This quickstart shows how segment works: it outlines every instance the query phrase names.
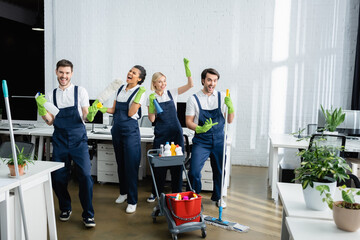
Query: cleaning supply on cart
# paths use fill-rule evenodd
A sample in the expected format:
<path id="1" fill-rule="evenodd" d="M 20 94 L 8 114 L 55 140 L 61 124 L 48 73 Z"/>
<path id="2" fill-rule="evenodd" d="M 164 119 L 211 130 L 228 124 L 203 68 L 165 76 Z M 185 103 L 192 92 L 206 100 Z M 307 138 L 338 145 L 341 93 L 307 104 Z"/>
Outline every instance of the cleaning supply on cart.
<path id="1" fill-rule="evenodd" d="M 181 194 L 179 193 L 178 193 L 175 198 L 175 200 L 183 200 L 181 198 Z"/>
<path id="2" fill-rule="evenodd" d="M 190 198 L 190 200 L 198 198 L 198 196 L 194 193 L 193 192 L 193 197 Z"/>
<path id="3" fill-rule="evenodd" d="M 166 142 L 165 146 L 164 147 L 164 151 L 162 156 L 171 156 L 171 152 L 170 147 L 171 149 L 169 142 Z"/>
<path id="4" fill-rule="evenodd" d="M 54 104 L 47 101 L 43 104 L 43 105 L 47 111 L 51 113 L 54 117 L 58 114 L 59 110 Z M 41 95 L 39 91 L 35 96 L 35 98 L 39 97 Z"/>
<path id="5" fill-rule="evenodd" d="M 193 194 L 192 190 L 187 192 L 175 193 L 170 194 L 166 194 L 166 201 L 167 207 L 170 211 L 172 217 L 175 222 L 176 226 L 186 223 L 193 222 L 200 222 L 200 216 L 202 212 L 201 209 L 201 203 L 202 199 L 200 195 L 197 198 L 190 201 L 185 198 L 186 197 L 189 199 Z M 172 196 L 177 196 L 180 195 L 181 200 L 177 200 L 177 198 L 173 199 Z"/>
<path id="6" fill-rule="evenodd" d="M 177 145 L 176 146 L 175 150 L 176 156 L 180 156 L 183 155 L 182 149 L 181 146 Z"/>
<path id="7" fill-rule="evenodd" d="M 184 196 L 182 200 L 189 200 L 189 197 L 188 196 Z"/>
<path id="8" fill-rule="evenodd" d="M 173 143 L 175 142 L 171 142 L 170 148 L 171 154 L 171 156 L 175 156 L 176 154 L 175 150 L 176 148 L 175 144 Z"/>
<path id="9" fill-rule="evenodd" d="M 160 144 L 160 151 L 159 155 L 160 157 L 163 156 L 164 152 L 164 145 L 162 144 Z"/>

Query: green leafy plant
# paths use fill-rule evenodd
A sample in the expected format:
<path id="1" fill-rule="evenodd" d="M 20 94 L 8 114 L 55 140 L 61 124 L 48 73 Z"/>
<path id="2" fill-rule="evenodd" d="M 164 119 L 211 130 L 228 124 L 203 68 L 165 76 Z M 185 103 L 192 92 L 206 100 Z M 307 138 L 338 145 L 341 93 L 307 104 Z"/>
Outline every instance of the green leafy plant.
<path id="1" fill-rule="evenodd" d="M 302 150 L 298 154 L 302 159 L 301 166 L 294 171 L 296 176 L 294 180 L 299 180 L 304 190 L 309 184 L 312 188 L 314 186 L 314 182 L 325 182 L 344 181 L 345 179 L 349 179 L 349 177 L 346 173 L 347 170 L 351 172 L 351 169 L 344 159 L 336 154 L 342 149 L 330 146 L 320 145 L 318 141 L 325 141 L 321 138 L 315 142 L 314 140 L 311 148 Z"/>
<path id="2" fill-rule="evenodd" d="M 19 166 L 26 165 L 28 164 L 26 163 L 34 163 L 34 161 L 35 160 L 31 159 L 31 154 L 24 154 L 24 148 L 20 151 L 17 145 L 14 146 L 16 146 L 17 154 L 17 162 Z M 14 159 L 12 155 L 8 157 L 10 158 L 1 158 L 4 163 L 8 165 L 14 165 Z"/>
<path id="3" fill-rule="evenodd" d="M 355 195 L 359 195 L 360 197 L 360 190 L 352 188 L 350 188 L 346 189 L 346 185 L 344 185 L 340 187 L 339 188 L 341 192 L 343 201 L 339 204 L 336 205 L 339 207 L 350 209 L 356 209 L 360 210 L 360 204 L 356 203 L 355 199 Z M 325 195 L 323 199 L 323 201 L 327 203 L 330 209 L 333 209 L 333 205 L 334 201 L 332 197 L 331 198 L 330 190 L 329 186 L 325 185 L 320 185 L 316 187 L 316 190 L 320 191 L 320 195 L 326 194 Z"/>
<path id="4" fill-rule="evenodd" d="M 338 108 L 333 109 L 332 106 L 330 110 L 324 110 L 323 106 L 321 104 L 321 109 L 324 115 L 326 122 L 324 129 L 327 130 L 331 132 L 334 132 L 339 125 L 345 120 L 345 113 L 342 113 L 342 111 L 341 106 L 338 110 Z"/>

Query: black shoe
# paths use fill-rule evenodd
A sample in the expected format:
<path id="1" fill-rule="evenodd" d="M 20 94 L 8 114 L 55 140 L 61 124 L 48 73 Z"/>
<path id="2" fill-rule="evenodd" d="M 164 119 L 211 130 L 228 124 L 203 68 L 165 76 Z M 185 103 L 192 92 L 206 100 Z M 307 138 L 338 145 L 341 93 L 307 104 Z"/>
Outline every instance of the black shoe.
<path id="1" fill-rule="evenodd" d="M 68 221 L 72 213 L 72 211 L 70 210 L 66 211 L 62 211 L 59 218 L 61 222 L 62 221 Z"/>
<path id="2" fill-rule="evenodd" d="M 96 225 L 94 219 L 95 218 L 83 218 L 83 222 L 85 226 L 89 228 L 97 226 Z"/>

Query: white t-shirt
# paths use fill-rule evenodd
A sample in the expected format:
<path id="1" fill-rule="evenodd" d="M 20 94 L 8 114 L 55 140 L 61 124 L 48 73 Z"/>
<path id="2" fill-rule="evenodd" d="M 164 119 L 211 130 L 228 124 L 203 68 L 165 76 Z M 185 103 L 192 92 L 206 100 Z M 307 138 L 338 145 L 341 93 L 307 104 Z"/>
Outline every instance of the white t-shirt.
<path id="1" fill-rule="evenodd" d="M 68 107 L 74 106 L 74 91 L 75 87 L 76 86 L 71 83 L 69 87 L 64 90 L 60 89 L 61 88 L 56 88 L 56 95 L 57 107 L 60 109 Z M 78 86 L 78 109 L 81 119 L 83 119 L 82 108 L 83 107 L 89 107 L 89 98 L 88 93 L 86 89 L 80 86 Z M 48 101 L 54 104 L 53 99 L 53 90 L 46 95 L 47 102 Z"/>
<path id="2" fill-rule="evenodd" d="M 133 92 L 141 86 L 139 85 L 137 85 L 131 89 L 130 88 L 127 92 L 126 89 L 126 85 L 121 85 L 124 86 L 122 90 L 120 91 L 118 95 L 117 96 L 118 90 L 116 91 L 114 100 L 118 102 L 127 102 L 128 99 Z M 143 93 L 139 102 L 139 103 L 141 106 L 145 103 L 146 99 L 146 95 L 147 94 Z M 137 112 L 130 118 L 137 120 L 139 119 L 139 116 Z M 133 97 L 129 103 L 129 109 L 137 94 L 136 92 Z M 120 85 L 120 87 L 119 90 L 121 87 Z"/>
<path id="3" fill-rule="evenodd" d="M 168 90 L 164 90 L 162 96 L 158 95 L 155 91 L 155 96 L 157 100 L 159 103 L 166 102 L 171 100 L 168 94 Z M 172 95 L 173 100 L 175 105 L 175 109 L 177 107 L 178 89 L 179 88 L 177 88 L 169 90 L 171 95 Z M 150 106 L 148 105 L 150 104 L 149 97 L 147 97 L 146 106 Z"/>
<path id="4" fill-rule="evenodd" d="M 198 98 L 201 106 L 203 110 L 210 110 L 217 109 L 218 107 L 218 91 L 214 90 L 213 94 L 209 96 L 205 94 L 201 90 L 195 94 Z M 188 100 L 186 106 L 186 116 L 195 116 L 194 121 L 195 124 L 198 124 L 199 114 L 199 107 L 197 102 L 194 96 L 192 95 Z M 224 115 L 225 111 L 225 104 L 224 100 L 226 95 L 224 92 L 221 92 L 221 106 L 222 112 Z"/>

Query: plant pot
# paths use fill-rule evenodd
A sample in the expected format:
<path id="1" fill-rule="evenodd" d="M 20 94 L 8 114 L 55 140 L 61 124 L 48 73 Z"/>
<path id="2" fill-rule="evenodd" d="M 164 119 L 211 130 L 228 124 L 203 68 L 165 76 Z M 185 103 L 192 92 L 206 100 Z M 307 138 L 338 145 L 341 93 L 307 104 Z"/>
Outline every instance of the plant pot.
<path id="1" fill-rule="evenodd" d="M 315 182 L 314 181 L 314 185 L 313 189 L 309 184 L 306 189 L 303 190 L 304 197 L 307 208 L 314 210 L 321 211 L 323 211 L 329 209 L 327 203 L 322 201 L 322 200 L 325 196 L 320 195 L 320 191 L 316 190 L 316 186 L 323 185 L 328 185 L 330 189 L 330 193 L 332 197 L 334 197 L 336 186 L 336 182 L 329 183 Z"/>
<path id="2" fill-rule="evenodd" d="M 346 231 L 352 232 L 357 231 L 360 227 L 360 209 L 350 209 L 339 207 L 338 205 L 342 203 L 342 201 L 338 201 L 333 203 L 333 218 L 336 225 L 339 229 Z"/>
<path id="3" fill-rule="evenodd" d="M 334 135 L 338 135 L 338 132 L 336 131 L 323 131 L 323 134 Z"/>
<path id="4" fill-rule="evenodd" d="M 12 176 L 16 176 L 15 170 L 15 166 L 13 165 L 8 164 L 8 167 L 10 171 L 10 175 Z M 24 175 L 24 171 L 25 165 L 18 165 L 19 172 L 19 176 L 20 176 Z"/>

